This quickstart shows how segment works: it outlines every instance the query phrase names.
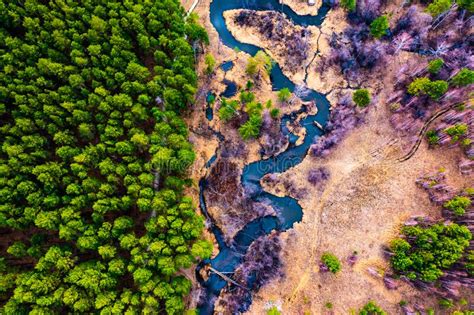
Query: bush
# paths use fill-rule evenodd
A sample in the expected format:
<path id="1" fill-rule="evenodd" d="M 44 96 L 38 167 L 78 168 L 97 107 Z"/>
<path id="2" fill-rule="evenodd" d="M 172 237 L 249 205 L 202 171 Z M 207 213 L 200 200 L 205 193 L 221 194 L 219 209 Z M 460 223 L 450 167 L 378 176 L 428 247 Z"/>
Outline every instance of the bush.
<path id="1" fill-rule="evenodd" d="M 457 4 L 462 8 L 467 10 L 468 12 L 473 13 L 474 13 L 474 1 L 470 0 L 456 0 Z"/>
<path id="2" fill-rule="evenodd" d="M 370 301 L 360 310 L 359 311 L 359 315 L 386 315 L 386 312 L 381 309 L 375 302 L 371 301 Z"/>
<path id="3" fill-rule="evenodd" d="M 441 14 L 445 12 L 450 8 L 452 4 L 452 0 L 435 0 L 427 7 L 426 11 L 434 17 L 436 17 Z"/>
<path id="4" fill-rule="evenodd" d="M 280 114 L 280 110 L 278 108 L 274 108 L 270 110 L 270 116 L 274 119 L 278 118 Z"/>
<path id="5" fill-rule="evenodd" d="M 322 262 L 328 267 L 329 271 L 335 274 L 340 271 L 341 267 L 341 265 L 339 259 L 334 255 L 330 253 L 324 253 L 321 258 Z"/>
<path id="6" fill-rule="evenodd" d="M 260 115 L 251 115 L 248 121 L 242 125 L 239 129 L 239 132 L 242 138 L 245 140 L 258 137 L 260 133 L 260 128 L 262 124 L 262 119 Z"/>
<path id="7" fill-rule="evenodd" d="M 288 101 L 290 99 L 291 95 L 291 91 L 287 88 L 282 88 L 278 93 L 278 97 L 279 101 L 283 103 Z"/>
<path id="8" fill-rule="evenodd" d="M 428 140 L 429 145 L 437 145 L 440 139 L 440 138 L 437 133 L 436 130 L 429 130 L 426 135 L 426 136 Z"/>
<path id="9" fill-rule="evenodd" d="M 455 214 L 459 216 L 461 216 L 465 214 L 466 210 L 470 205 L 471 207 L 471 202 L 470 198 L 463 196 L 457 196 L 452 199 L 446 202 L 443 206 L 447 209 L 451 211 Z"/>
<path id="10" fill-rule="evenodd" d="M 255 94 L 249 91 L 242 91 L 239 96 L 241 103 L 246 104 L 254 101 L 255 99 Z"/>
<path id="11" fill-rule="evenodd" d="M 452 139 L 452 141 L 456 142 L 457 141 L 463 136 L 467 134 L 468 128 L 467 124 L 463 123 L 458 123 L 453 126 L 449 127 L 444 130 Z"/>
<path id="12" fill-rule="evenodd" d="M 375 19 L 370 25 L 370 33 L 376 38 L 380 38 L 385 35 L 387 34 L 387 29 L 388 31 L 389 27 L 388 17 L 384 15 Z"/>
<path id="13" fill-rule="evenodd" d="M 447 82 L 442 80 L 432 81 L 428 78 L 424 77 L 422 78 L 418 78 L 413 81 L 408 87 L 408 93 L 413 95 L 417 95 L 423 94 L 427 95 L 434 100 L 438 100 L 441 96 L 445 94 L 448 89 L 448 85 Z"/>
<path id="14" fill-rule="evenodd" d="M 224 98 L 223 98 L 221 102 L 221 106 L 220 106 L 218 114 L 219 114 L 219 118 L 225 122 L 228 121 L 238 114 L 238 109 L 239 105 L 238 101 L 234 100 L 230 101 Z"/>
<path id="15" fill-rule="evenodd" d="M 257 77 L 261 75 L 269 75 L 272 68 L 272 62 L 270 57 L 263 51 L 258 51 L 256 55 L 254 56 L 249 58 L 248 61 L 246 69 L 246 73 L 250 76 L 255 77 Z"/>
<path id="16" fill-rule="evenodd" d="M 369 91 L 366 89 L 360 89 L 355 91 L 352 98 L 355 104 L 360 107 L 365 107 L 369 105 L 371 101 L 371 99 Z"/>
<path id="17" fill-rule="evenodd" d="M 455 86 L 459 87 L 463 86 L 466 86 L 474 83 L 474 71 L 471 70 L 466 68 L 462 68 L 451 80 L 451 83 Z"/>
<path id="18" fill-rule="evenodd" d="M 412 226 L 412 227 L 403 227 L 402 232 L 407 239 L 396 239 L 392 241 L 390 248 L 394 254 L 391 259 L 392 268 L 397 272 L 405 275 L 410 279 L 417 279 L 428 282 L 433 282 L 443 275 L 443 270 L 448 269 L 463 256 L 463 252 L 467 248 L 472 237 L 471 233 L 467 227 L 454 224 L 447 225 L 441 224 L 436 224 L 429 227 Z"/>
<path id="19" fill-rule="evenodd" d="M 340 4 L 341 6 L 342 7 L 350 12 L 354 12 L 356 9 L 356 0 L 341 0 Z"/>
<path id="20" fill-rule="evenodd" d="M 212 54 L 208 53 L 205 57 L 206 73 L 207 74 L 209 75 L 213 73 L 215 68 L 216 62 L 216 61 Z"/>
<path id="21" fill-rule="evenodd" d="M 453 300 L 449 299 L 447 299 L 443 298 L 438 301 L 440 307 L 444 309 L 448 309 L 453 307 L 454 305 L 454 304 Z"/>
<path id="22" fill-rule="evenodd" d="M 274 306 L 268 310 L 267 309 L 267 313 L 265 314 L 270 315 L 281 315 L 281 313 L 276 306 Z"/>
<path id="23" fill-rule="evenodd" d="M 433 60 L 431 60 L 428 65 L 428 72 L 430 72 L 432 74 L 437 74 L 440 70 L 444 64 L 444 63 L 443 59 L 439 58 Z"/>
<path id="24" fill-rule="evenodd" d="M 466 258 L 466 262 L 465 266 L 466 270 L 470 276 L 474 276 L 474 250 L 471 250 L 467 253 Z"/>

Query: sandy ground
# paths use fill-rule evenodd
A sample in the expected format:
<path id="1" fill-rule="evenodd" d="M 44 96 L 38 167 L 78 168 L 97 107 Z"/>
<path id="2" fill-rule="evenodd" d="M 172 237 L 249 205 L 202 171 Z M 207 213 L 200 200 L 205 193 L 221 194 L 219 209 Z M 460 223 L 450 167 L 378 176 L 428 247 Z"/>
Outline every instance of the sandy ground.
<path id="1" fill-rule="evenodd" d="M 322 2 L 322 0 L 317 0 L 315 1 L 315 5 L 308 5 L 308 1 L 306 0 L 283 0 L 283 3 L 287 5 L 294 11 L 298 14 L 301 15 L 317 15 L 319 7 L 321 6 Z"/>

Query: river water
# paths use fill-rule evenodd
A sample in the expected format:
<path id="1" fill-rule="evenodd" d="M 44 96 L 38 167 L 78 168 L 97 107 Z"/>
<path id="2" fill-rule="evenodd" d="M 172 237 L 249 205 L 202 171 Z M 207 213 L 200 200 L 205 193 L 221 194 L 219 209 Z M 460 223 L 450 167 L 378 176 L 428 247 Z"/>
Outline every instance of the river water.
<path id="1" fill-rule="evenodd" d="M 296 113 L 283 116 L 281 124 L 282 132 L 290 137 L 290 145 L 286 150 L 276 156 L 251 163 L 245 166 L 242 172 L 241 182 L 245 191 L 251 192 L 250 198 L 257 202 L 265 202 L 273 207 L 277 215 L 261 217 L 247 224 L 234 238 L 230 245 L 226 244 L 222 233 L 209 216 L 207 211 L 204 193 L 207 183 L 204 177 L 200 182 L 200 205 L 201 209 L 211 223 L 211 231 L 215 235 L 219 248 L 219 254 L 213 259 L 204 261 L 198 266 L 198 270 L 205 264 L 209 264 L 218 271 L 226 273 L 231 273 L 237 268 L 251 243 L 258 237 L 268 234 L 273 230 L 284 231 L 293 227 L 293 223 L 301 221 L 303 214 L 302 208 L 296 199 L 289 197 L 278 197 L 264 191 L 260 184 L 260 179 L 268 173 L 281 173 L 299 164 L 305 157 L 311 144 L 323 133 L 314 123 L 316 121 L 324 127 L 329 117 L 329 103 L 324 95 L 310 89 L 302 99 L 304 101 L 315 101 L 319 112 L 315 115 L 309 115 L 300 122 L 306 129 L 306 135 L 303 143 L 295 146 L 295 137 L 291 137 L 286 128 L 286 122 L 296 119 Z M 237 48 L 252 55 L 256 54 L 262 48 L 237 41 L 227 29 L 223 15 L 224 11 L 234 9 L 273 10 L 282 12 L 297 25 L 305 26 L 312 25 L 317 26 L 321 25 L 329 9 L 326 5 L 321 7 L 317 16 L 299 16 L 286 5 L 279 4 L 277 0 L 256 0 L 252 1 L 232 0 L 214 0 L 210 7 L 210 20 L 217 31 L 223 44 L 231 48 Z M 199 306 L 199 313 L 205 315 L 213 313 L 214 303 L 221 290 L 228 283 L 213 272 L 207 281 L 201 283 L 206 291 L 206 297 L 204 303 Z M 293 92 L 296 85 L 284 75 L 279 65 L 275 63 L 270 75 L 273 90 L 288 88 Z M 215 156 L 207 163 L 206 167 L 210 167 L 217 157 Z M 208 113 L 208 119 L 212 117 Z M 228 63 L 224 67 L 229 67 Z"/>

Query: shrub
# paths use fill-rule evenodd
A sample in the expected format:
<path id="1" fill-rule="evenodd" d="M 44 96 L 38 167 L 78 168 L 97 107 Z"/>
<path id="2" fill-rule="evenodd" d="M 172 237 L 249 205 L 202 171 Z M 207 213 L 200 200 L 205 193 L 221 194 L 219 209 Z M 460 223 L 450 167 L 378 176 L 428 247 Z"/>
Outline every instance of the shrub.
<path id="1" fill-rule="evenodd" d="M 466 262 L 465 266 L 466 270 L 467 271 L 469 275 L 474 276 L 474 250 L 471 250 L 467 253 L 466 258 Z"/>
<path id="2" fill-rule="evenodd" d="M 282 88 L 278 93 L 278 98 L 280 102 L 286 102 L 290 99 L 291 95 L 291 91 L 287 88 Z"/>
<path id="3" fill-rule="evenodd" d="M 445 94 L 448 89 L 448 85 L 446 81 L 440 80 L 436 80 L 438 81 L 433 81 L 426 85 L 424 91 L 428 96 L 435 100 L 438 100 L 441 96 Z"/>
<path id="4" fill-rule="evenodd" d="M 457 4 L 462 8 L 465 9 L 471 13 L 473 13 L 474 11 L 474 1 L 470 0 L 456 0 Z"/>
<path id="5" fill-rule="evenodd" d="M 426 10 L 426 11 L 434 17 L 436 17 L 441 14 L 445 12 L 450 8 L 452 4 L 452 0 L 435 0 L 431 3 L 430 3 Z"/>
<path id="6" fill-rule="evenodd" d="M 451 80 L 451 83 L 455 86 L 459 87 L 463 86 L 466 86 L 474 83 L 474 71 L 471 70 L 466 68 L 462 68 Z"/>
<path id="7" fill-rule="evenodd" d="M 234 117 L 238 112 L 237 110 L 239 106 L 238 102 L 236 100 L 228 101 L 227 99 L 223 98 L 221 102 L 221 106 L 220 106 L 218 114 L 219 114 L 219 118 L 225 122 L 228 121 Z"/>
<path id="8" fill-rule="evenodd" d="M 354 12 L 356 9 L 356 0 L 341 0 L 340 4 L 341 6 L 342 7 L 350 12 Z"/>
<path id="9" fill-rule="evenodd" d="M 365 107 L 369 105 L 371 101 L 371 99 L 369 91 L 366 89 L 359 89 L 355 91 L 352 98 L 355 104 L 360 107 Z"/>
<path id="10" fill-rule="evenodd" d="M 281 315 L 281 313 L 276 306 L 273 306 L 273 307 L 267 310 L 267 315 Z"/>
<path id="11" fill-rule="evenodd" d="M 427 95 L 434 100 L 438 100 L 441 96 L 445 94 L 448 89 L 448 85 L 447 82 L 442 80 L 432 81 L 428 78 L 424 77 L 422 78 L 418 78 L 411 82 L 408 88 L 408 93 L 414 95 L 426 94 Z"/>
<path id="12" fill-rule="evenodd" d="M 370 25 L 370 33 L 376 38 L 380 38 L 388 33 L 386 32 L 389 28 L 388 16 L 384 15 L 375 19 Z"/>
<path id="13" fill-rule="evenodd" d="M 255 100 L 255 94 L 251 92 L 247 91 L 242 91 L 239 97 L 241 102 L 244 104 L 252 102 Z"/>
<path id="14" fill-rule="evenodd" d="M 375 302 L 371 301 L 370 301 L 360 310 L 359 311 L 359 315 L 386 315 L 386 312 L 381 309 Z"/>
<path id="15" fill-rule="evenodd" d="M 440 307 L 444 309 L 448 309 L 453 307 L 454 306 L 454 302 L 450 299 L 447 299 L 443 298 L 438 301 Z"/>
<path id="16" fill-rule="evenodd" d="M 334 255 L 330 253 L 324 253 L 321 258 L 322 262 L 328 267 L 329 271 L 335 274 L 340 271 L 341 267 L 341 265 L 339 259 Z"/>
<path id="17" fill-rule="evenodd" d="M 463 196 L 457 196 L 446 202 L 443 206 L 447 209 L 451 211 L 455 214 L 459 216 L 464 215 L 466 211 L 467 208 L 471 205 L 471 201 L 470 198 Z"/>
<path id="18" fill-rule="evenodd" d="M 439 58 L 433 60 L 431 60 L 428 65 L 428 72 L 430 72 L 432 74 L 437 74 L 440 70 L 444 64 L 444 63 L 443 59 Z"/>
<path id="19" fill-rule="evenodd" d="M 263 51 L 258 51 L 256 55 L 252 57 L 249 58 L 248 61 L 246 69 L 246 73 L 250 76 L 255 77 L 257 77 L 263 74 L 268 76 L 272 68 L 272 62 L 270 57 Z"/>
<path id="20" fill-rule="evenodd" d="M 241 136 L 244 140 L 247 140 L 251 138 L 256 138 L 259 136 L 260 132 L 260 128 L 262 124 L 262 119 L 260 115 L 251 115 L 248 121 L 245 123 L 239 128 L 239 132 Z"/>
<path id="21" fill-rule="evenodd" d="M 212 54 L 208 53 L 205 57 L 206 73 L 207 74 L 209 75 L 213 73 L 215 68 L 216 62 L 216 61 Z"/>

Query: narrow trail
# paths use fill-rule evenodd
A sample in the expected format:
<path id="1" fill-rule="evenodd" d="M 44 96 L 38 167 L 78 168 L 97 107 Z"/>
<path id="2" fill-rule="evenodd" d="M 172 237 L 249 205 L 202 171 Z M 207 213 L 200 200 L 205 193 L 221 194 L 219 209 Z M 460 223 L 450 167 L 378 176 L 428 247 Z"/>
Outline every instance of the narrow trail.
<path id="1" fill-rule="evenodd" d="M 431 123 L 435 121 L 438 118 L 445 114 L 450 110 L 453 109 L 458 106 L 458 102 L 450 105 L 441 109 L 435 113 L 425 122 L 418 135 L 418 138 L 416 142 L 407 154 L 397 159 L 397 162 L 404 162 L 410 159 L 417 151 Z"/>

